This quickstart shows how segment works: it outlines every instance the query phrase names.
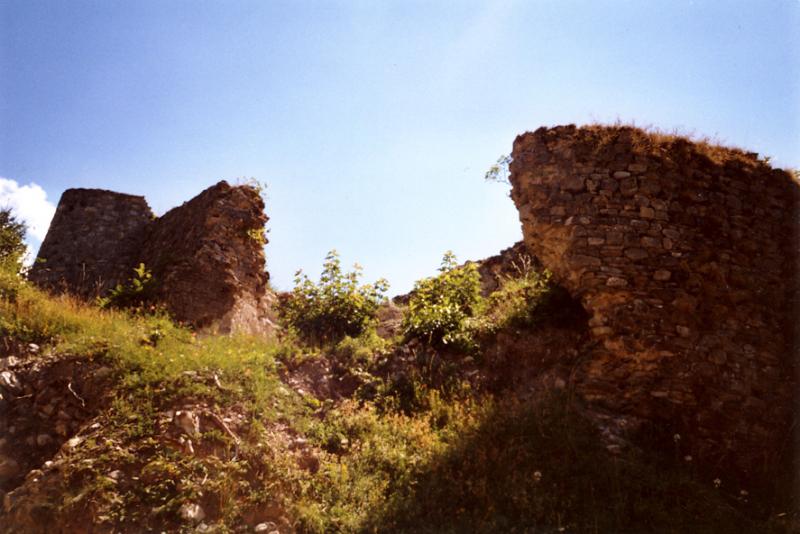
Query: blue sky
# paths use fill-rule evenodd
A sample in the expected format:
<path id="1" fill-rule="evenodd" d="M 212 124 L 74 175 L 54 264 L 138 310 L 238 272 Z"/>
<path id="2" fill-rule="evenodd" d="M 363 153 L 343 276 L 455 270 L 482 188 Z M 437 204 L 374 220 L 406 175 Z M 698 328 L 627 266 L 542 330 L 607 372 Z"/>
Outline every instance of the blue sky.
<path id="1" fill-rule="evenodd" d="M 444 250 L 453 249 L 461 260 L 489 256 L 521 238 L 517 214 L 503 186 L 482 181 L 484 172 L 502 154 L 509 153 L 514 136 L 542 125 L 623 121 L 709 136 L 771 156 L 781 166 L 800 167 L 800 3 L 796 1 L 533 1 L 506 2 L 366 1 L 71 1 L 0 0 L 0 202 L 16 207 L 37 229 L 31 243 L 37 246 L 52 208 L 66 187 L 97 187 L 145 195 L 157 214 L 179 204 L 219 180 L 253 177 L 268 184 L 268 265 L 275 286 L 287 290 L 298 267 L 315 276 L 328 249 L 337 248 L 346 264 L 362 263 L 367 280 L 386 276 L 395 294 L 409 289 L 415 279 L 434 273 Z"/>

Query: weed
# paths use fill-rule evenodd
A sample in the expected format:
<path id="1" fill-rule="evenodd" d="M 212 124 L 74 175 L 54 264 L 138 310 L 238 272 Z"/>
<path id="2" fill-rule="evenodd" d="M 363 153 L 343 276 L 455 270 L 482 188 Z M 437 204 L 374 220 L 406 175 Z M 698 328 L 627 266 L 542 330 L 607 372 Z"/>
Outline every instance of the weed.
<path id="1" fill-rule="evenodd" d="M 134 310 L 143 310 L 145 305 L 149 303 L 153 297 L 155 287 L 155 283 L 151 271 L 147 269 L 144 263 L 140 263 L 137 267 L 133 269 L 134 274 L 125 285 L 118 284 L 110 291 L 108 295 L 97 299 L 97 304 L 102 308 L 115 308 L 120 309 L 124 308 Z"/>
<path id="2" fill-rule="evenodd" d="M 247 236 L 258 245 L 261 246 L 265 245 L 267 243 L 266 234 L 266 229 L 263 227 L 258 227 L 256 228 L 252 228 L 247 230 Z"/>

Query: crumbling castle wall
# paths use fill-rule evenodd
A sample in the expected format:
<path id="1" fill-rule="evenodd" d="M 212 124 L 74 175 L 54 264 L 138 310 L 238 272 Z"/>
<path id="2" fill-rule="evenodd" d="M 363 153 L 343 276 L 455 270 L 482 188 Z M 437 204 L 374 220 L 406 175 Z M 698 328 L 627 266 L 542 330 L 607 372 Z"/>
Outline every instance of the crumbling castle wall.
<path id="1" fill-rule="evenodd" d="M 251 187 L 233 187 L 223 181 L 206 190 L 191 200 L 165 214 L 145 229 L 138 260 L 150 268 L 157 282 L 158 301 L 166 303 L 173 316 L 201 328 L 209 328 L 221 332 L 256 332 L 271 324 L 273 296 L 267 286 L 269 276 L 265 269 L 265 259 L 263 247 L 266 242 L 264 228 L 268 219 L 264 212 L 264 204 L 259 194 Z"/>
<path id="2" fill-rule="evenodd" d="M 511 167 L 512 198 L 519 210 L 526 246 L 587 309 L 595 345 L 576 374 L 575 388 L 592 404 L 651 423 L 669 435 L 680 434 L 698 458 L 737 467 L 744 476 L 776 460 L 780 448 L 786 446 L 792 413 L 794 352 L 792 307 L 796 282 L 798 185 L 787 172 L 772 168 L 754 154 L 645 133 L 635 128 L 562 126 L 519 135 L 514 144 Z"/>
<path id="3" fill-rule="evenodd" d="M 164 305 L 175 319 L 198 328 L 221 333 L 237 332 L 266 333 L 273 329 L 272 294 L 269 290 L 263 246 L 266 242 L 263 231 L 267 220 L 262 199 L 256 190 L 247 186 L 233 187 L 223 181 L 209 188 L 193 199 L 155 219 L 144 198 L 99 190 L 71 189 L 64 192 L 39 254 L 42 261 L 35 264 L 29 276 L 36 284 L 54 291 L 67 291 L 83 297 L 102 295 L 118 284 L 126 284 L 133 275 L 133 268 L 142 263 L 151 271 L 154 282 L 153 300 Z"/>
<path id="4" fill-rule="evenodd" d="M 100 189 L 69 189 L 63 193 L 47 234 L 40 248 L 38 259 L 31 272 L 30 278 L 41 286 L 57 290 L 68 290 L 84 297 L 103 293 L 130 278 L 133 263 L 144 229 L 154 217 L 144 198 Z"/>

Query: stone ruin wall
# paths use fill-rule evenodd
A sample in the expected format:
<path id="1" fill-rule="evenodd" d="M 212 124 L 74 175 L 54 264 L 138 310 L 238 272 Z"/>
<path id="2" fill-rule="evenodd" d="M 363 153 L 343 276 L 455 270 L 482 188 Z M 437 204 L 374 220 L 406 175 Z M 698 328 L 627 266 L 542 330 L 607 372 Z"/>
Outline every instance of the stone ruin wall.
<path id="1" fill-rule="evenodd" d="M 88 299 L 103 294 L 118 284 L 126 284 L 133 275 L 133 268 L 142 262 L 152 273 L 155 284 L 155 300 L 163 304 L 175 319 L 209 331 L 224 333 L 232 332 L 267 333 L 273 329 L 272 294 L 269 288 L 262 242 L 256 237 L 267 221 L 262 200 L 257 191 L 247 186 L 233 187 L 223 181 L 209 188 L 193 199 L 157 218 L 153 215 L 144 198 L 107 191 L 88 189 L 71 189 L 64 192 L 39 254 L 43 261 L 36 263 L 29 276 L 37 285 L 59 292 L 67 291 Z"/>
<path id="2" fill-rule="evenodd" d="M 272 304 L 274 297 L 268 289 L 269 276 L 265 269 L 265 259 L 263 248 L 266 238 L 260 243 L 256 235 L 262 232 L 268 219 L 264 212 L 264 204 L 259 194 L 251 187 L 233 187 L 224 182 L 220 182 L 182 205 L 166 213 L 146 229 L 137 260 L 150 267 L 159 284 L 159 300 L 166 302 L 176 318 L 190 318 L 193 325 L 203 328 L 214 326 L 218 332 L 256 332 L 272 322 Z"/>
<path id="3" fill-rule="evenodd" d="M 59 290 L 67 290 L 84 297 L 101 294 L 129 279 L 144 229 L 155 217 L 143 197 L 123 194 L 99 189 L 69 189 L 63 193 L 47 234 L 40 248 L 37 261 L 29 277 L 41 286 Z"/>
<path id="4" fill-rule="evenodd" d="M 798 185 L 787 172 L 771 168 L 754 154 L 651 135 L 635 128 L 562 126 L 523 134 L 514 141 L 511 168 L 512 197 L 519 210 L 526 246 L 583 305 L 589 313 L 592 349 L 575 374 L 575 388 L 591 405 L 652 424 L 669 436 L 679 433 L 698 458 L 719 465 L 732 465 L 743 477 L 765 468 L 788 446 L 794 394 L 793 298 L 797 272 L 797 241 Z"/>

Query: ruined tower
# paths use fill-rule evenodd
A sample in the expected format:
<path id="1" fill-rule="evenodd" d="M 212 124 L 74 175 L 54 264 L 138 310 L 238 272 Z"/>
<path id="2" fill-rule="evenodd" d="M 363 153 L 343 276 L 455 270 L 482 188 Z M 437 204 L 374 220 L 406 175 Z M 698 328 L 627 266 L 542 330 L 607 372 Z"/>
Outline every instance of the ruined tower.
<path id="1" fill-rule="evenodd" d="M 526 246 L 587 309 L 594 347 L 575 374 L 575 388 L 589 403 L 649 424 L 667 435 L 681 434 L 697 456 L 711 463 L 733 465 L 746 474 L 774 462 L 787 444 L 796 388 L 793 369 L 797 364 L 794 329 L 798 250 L 797 234 L 798 184 L 788 172 L 773 168 L 753 154 L 626 127 L 560 127 L 539 129 L 515 139 L 511 168 L 512 197 L 519 210 Z"/>
<path id="2" fill-rule="evenodd" d="M 264 226 L 267 220 L 260 194 L 251 186 L 231 186 L 223 181 L 209 188 L 193 199 L 157 218 L 152 213 L 144 198 L 96 189 L 69 189 L 63 194 L 30 276 L 34 283 L 55 292 L 69 292 L 85 298 L 104 294 L 118 284 L 125 284 L 133 275 L 133 269 L 142 262 L 153 274 L 154 301 L 164 306 L 175 319 L 197 328 L 224 333 L 232 332 L 265 333 L 273 329 L 271 305 L 274 298 L 269 289 L 263 247 L 265 243 Z"/>

